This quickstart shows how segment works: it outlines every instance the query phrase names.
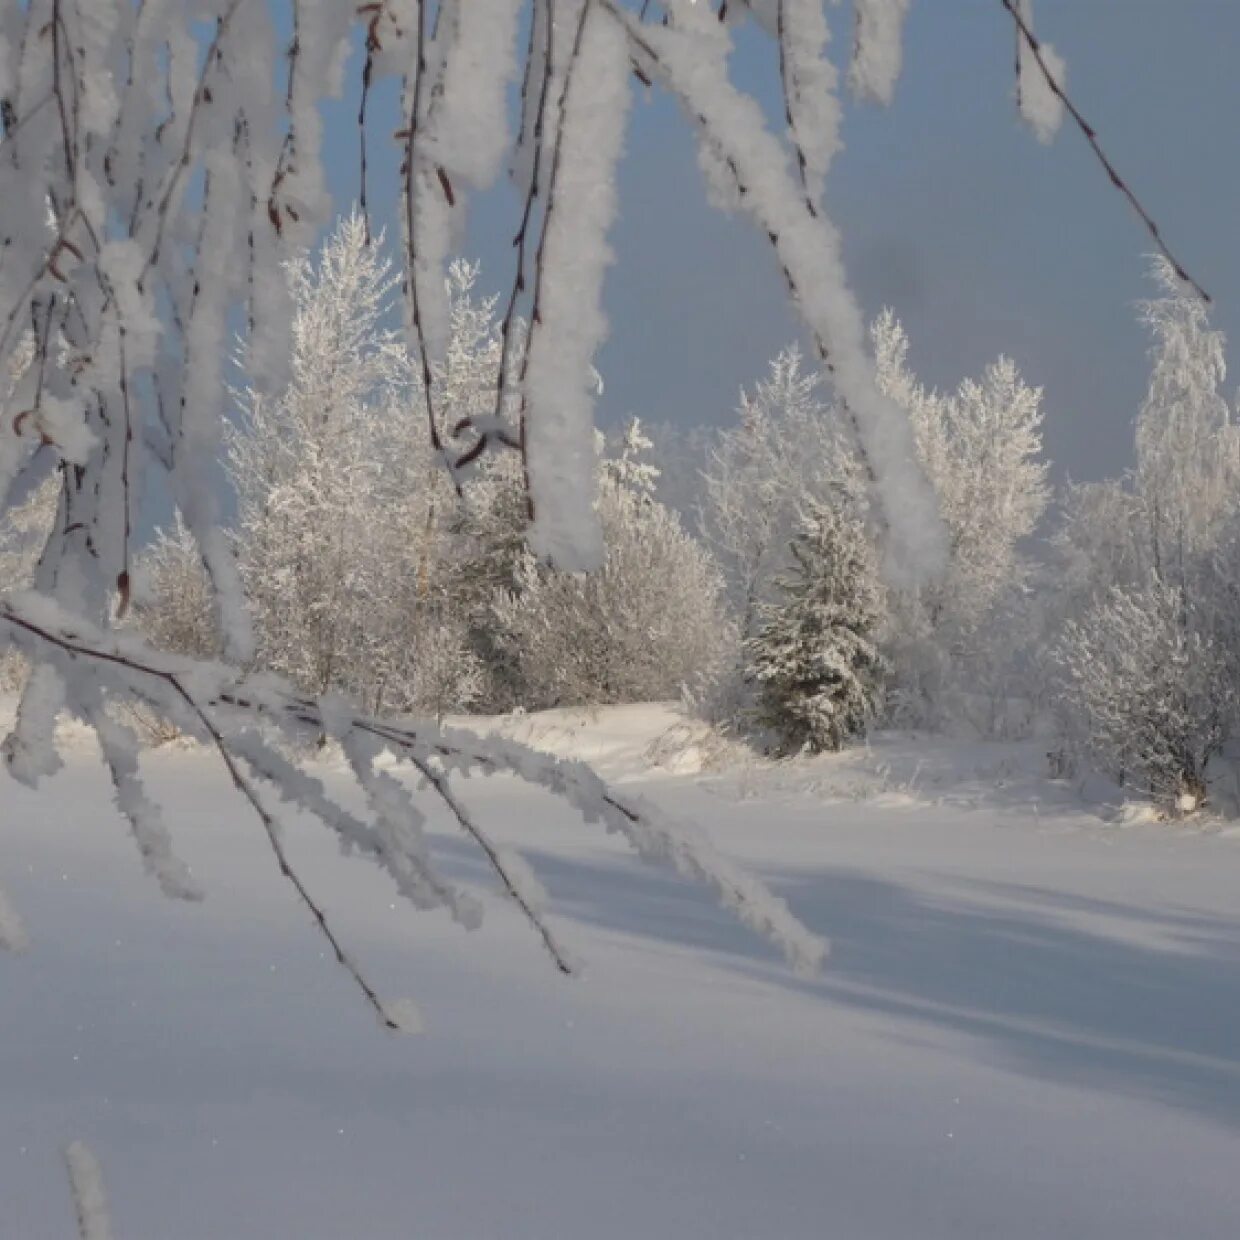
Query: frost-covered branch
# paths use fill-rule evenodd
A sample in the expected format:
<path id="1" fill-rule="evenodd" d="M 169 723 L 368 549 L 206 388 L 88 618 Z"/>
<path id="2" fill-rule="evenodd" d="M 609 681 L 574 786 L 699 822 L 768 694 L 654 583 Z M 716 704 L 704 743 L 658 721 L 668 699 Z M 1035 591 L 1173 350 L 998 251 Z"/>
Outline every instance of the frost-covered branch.
<path id="1" fill-rule="evenodd" d="M 278 391 L 287 371 L 289 306 L 278 272 L 316 233 L 329 213 L 319 103 L 343 89 L 347 53 L 358 42 L 363 198 L 369 198 L 376 83 L 395 76 L 402 89 L 396 143 L 387 153 L 401 162 L 408 325 L 433 451 L 450 467 L 507 444 L 522 448 L 537 547 L 563 566 L 597 562 L 602 551 L 590 507 L 590 362 L 606 331 L 600 291 L 631 70 L 683 101 L 725 200 L 742 208 L 771 240 L 866 451 L 894 542 L 893 557 L 911 573 L 936 556 L 936 524 L 900 419 L 868 382 L 863 332 L 839 262 L 838 241 L 822 201 L 822 183 L 838 140 L 837 74 L 826 54 L 830 28 L 820 0 L 710 6 L 677 0 L 651 6 L 613 0 L 378 1 L 352 6 L 301 0 L 291 6 L 293 38 L 276 73 L 281 7 L 272 0 L 202 0 L 134 5 L 118 0 L 34 0 L 8 9 L 0 26 L 0 95 L 5 103 L 0 184 L 6 203 L 0 295 L 0 362 L 29 325 L 39 345 L 0 435 L 0 486 L 5 492 L 41 442 L 82 470 L 68 481 L 67 512 L 48 547 L 47 569 L 63 602 L 97 620 L 127 597 L 130 542 L 147 477 L 168 470 L 171 492 L 197 542 L 217 593 L 226 651 L 244 659 L 252 645 L 209 478 L 227 408 L 221 345 L 231 314 L 244 309 L 249 361 L 262 391 Z M 533 334 L 520 371 L 521 429 L 503 429 L 514 359 L 503 350 L 494 423 L 472 420 L 466 445 L 440 417 L 437 368 L 446 340 L 445 262 L 463 222 L 467 189 L 489 185 L 509 154 L 521 201 L 508 329 L 523 301 Z M 889 100 L 899 71 L 906 0 L 857 0 L 850 80 L 858 95 Z M 767 131 L 756 101 L 739 89 L 727 60 L 731 25 L 754 19 L 776 40 L 787 122 L 785 134 Z M 1016 0 L 1004 0 L 1051 92 L 1063 90 Z M 521 108 L 514 137 L 509 126 L 508 86 L 520 82 Z"/>
<path id="2" fill-rule="evenodd" d="M 80 1240 L 112 1240 L 113 1233 L 101 1169 L 94 1153 L 83 1141 L 75 1140 L 65 1147 L 64 1157 L 77 1219 Z"/>
<path id="3" fill-rule="evenodd" d="M 1018 99 L 1022 113 L 1043 141 L 1049 140 L 1059 123 L 1059 112 L 1065 110 L 1086 140 L 1111 183 L 1125 198 L 1179 278 L 1191 287 L 1206 303 L 1211 300 L 1209 294 L 1185 269 L 1169 248 L 1157 223 L 1119 172 L 1101 144 L 1095 129 L 1085 118 L 1065 89 L 1064 63 L 1061 57 L 1034 33 L 1030 12 L 1030 0 L 998 0 L 1010 15 L 1015 26 L 1017 43 L 1016 68 Z"/>
<path id="4" fill-rule="evenodd" d="M 136 697 L 212 747 L 256 815 L 281 870 L 368 1001 L 390 1026 L 387 1008 L 366 981 L 289 862 L 266 785 L 376 860 L 417 908 L 448 907 L 467 928 L 477 924 L 481 911 L 468 893 L 458 892 L 439 875 L 406 789 L 375 762 L 382 752 L 415 764 L 443 797 L 448 790 L 443 778 L 452 771 L 511 774 L 565 798 L 587 817 L 622 835 L 642 857 L 667 863 L 714 888 L 722 903 L 749 926 L 770 938 L 797 969 L 814 969 L 825 955 L 825 943 L 807 930 L 760 883 L 739 871 L 695 832 L 613 792 L 584 764 L 557 760 L 517 744 L 435 726 L 429 722 L 380 720 L 328 699 L 315 701 L 272 676 L 246 677 L 223 666 L 156 653 L 130 636 L 114 637 L 87 626 L 46 599 L 28 592 L 0 602 L 0 621 L 28 657 L 54 668 L 67 685 L 86 675 L 109 697 Z M 273 759 L 257 727 L 297 744 L 326 735 L 339 740 L 369 801 L 372 821 L 366 825 L 332 805 L 318 784 L 286 759 Z M 466 825 L 454 797 L 448 806 L 534 924 L 561 969 L 568 957 L 550 942 L 538 909 L 542 897 L 518 861 L 494 849 L 481 832 Z"/>
<path id="5" fill-rule="evenodd" d="M 398 887 L 469 922 L 466 894 L 435 875 L 417 812 L 373 747 L 410 761 L 514 770 L 574 800 L 646 852 L 671 860 L 709 883 L 800 961 L 819 954 L 780 907 L 679 831 L 630 811 L 584 773 L 513 753 L 501 758 L 423 727 L 354 713 L 343 728 L 371 818 L 363 824 L 263 748 L 260 728 L 324 735 L 328 728 L 313 695 L 335 687 L 342 648 L 378 659 L 366 644 L 333 628 L 332 592 L 349 588 L 350 575 L 374 564 L 354 551 L 362 542 L 350 491 L 375 480 L 377 438 L 368 437 L 364 417 L 297 440 L 304 468 L 262 494 L 278 524 L 305 529 L 307 511 L 298 482 L 333 479 L 333 552 L 282 562 L 305 590 L 295 612 L 315 648 L 304 652 L 319 681 L 307 692 L 262 686 L 237 671 L 268 652 L 272 619 L 259 598 L 266 562 L 226 527 L 219 467 L 229 454 L 237 394 L 230 387 L 232 333 L 241 326 L 248 387 L 243 413 L 273 426 L 295 405 L 312 411 L 342 374 L 326 364 L 335 354 L 322 349 L 315 389 L 293 373 L 317 342 L 297 334 L 307 326 L 294 272 L 331 217 L 321 104 L 343 92 L 354 49 L 364 198 L 370 199 L 372 162 L 385 157 L 399 176 L 405 298 L 403 362 L 418 393 L 404 411 L 427 415 L 421 453 L 446 471 L 402 511 L 420 515 L 416 608 L 426 607 L 437 534 L 465 466 L 520 450 L 532 545 L 553 567 L 598 567 L 604 561 L 596 499 L 593 358 L 606 336 L 604 277 L 633 75 L 678 100 L 695 136 L 714 199 L 747 217 L 768 239 L 836 390 L 834 406 L 853 438 L 867 478 L 890 578 L 920 581 L 943 562 L 947 540 L 907 417 L 878 383 L 823 187 L 839 133 L 838 74 L 827 57 L 832 13 L 819 0 L 752 0 L 719 7 L 683 0 L 25 0 L 0 6 L 0 509 L 6 526 L 50 475 L 56 496 L 46 535 L 30 569 L 32 593 L 0 583 L 0 634 L 34 663 L 5 753 L 10 772 L 34 781 L 56 769 L 55 721 L 64 712 L 85 720 L 96 732 L 145 865 L 174 894 L 194 894 L 167 828 L 143 792 L 135 740 L 111 715 L 134 701 L 216 747 L 265 829 L 282 868 L 276 806 L 285 800 L 312 812 L 389 871 Z M 449 256 L 463 226 L 468 191 L 483 188 L 507 165 L 517 187 L 516 254 L 501 330 L 477 353 L 492 368 L 492 379 L 459 404 Z M 182 524 L 173 558 L 211 608 L 192 625 L 202 643 L 195 656 L 168 662 L 114 631 L 133 602 L 140 609 L 136 533 L 151 505 L 170 500 Z M 860 96 L 887 101 L 898 77 L 906 0 L 858 0 L 849 81 Z M 777 43 L 784 126 L 773 126 L 731 64 L 732 27 L 747 21 Z M 1039 71 L 1158 239 L 1158 232 L 1065 94 L 1055 65 L 1014 0 L 1005 0 L 1027 51 L 1021 81 Z M 409 657 L 441 668 L 467 648 L 448 627 Z M 345 687 L 363 692 L 376 717 L 389 700 L 390 668 L 372 668 Z M 377 116 L 378 83 L 397 86 L 391 117 Z M 305 690 L 313 679 L 305 666 L 280 668 Z M 441 714 L 448 676 L 434 680 L 435 711 Z"/>
<path id="6" fill-rule="evenodd" d="M 679 99 L 696 127 L 704 158 L 725 177 L 725 193 L 771 240 L 791 293 L 812 332 L 819 355 L 840 396 L 840 410 L 852 430 L 859 454 L 876 493 L 877 521 L 885 536 L 889 572 L 896 580 L 915 580 L 935 571 L 945 555 L 946 542 L 933 497 L 918 464 L 906 416 L 876 387 L 872 363 L 865 348 L 864 322 L 843 270 L 838 230 L 796 183 L 783 145 L 766 126 L 760 107 L 733 84 L 728 73 L 729 38 L 726 29 L 707 15 L 687 10 L 682 24 L 653 28 L 639 26 L 616 0 L 601 0 L 627 32 L 634 56 Z"/>
<path id="7" fill-rule="evenodd" d="M 449 785 L 446 777 L 428 761 L 418 758 L 412 762 L 448 809 L 465 835 L 474 841 L 500 880 L 506 892 L 538 934 L 560 972 L 570 975 L 576 971 L 569 954 L 560 944 L 543 917 L 547 896 L 533 872 L 517 853 L 499 848 L 473 818 Z"/>
<path id="8" fill-rule="evenodd" d="M 14 953 L 24 952 L 29 946 L 29 939 L 23 920 L 3 889 L 0 889 L 0 949 Z"/>

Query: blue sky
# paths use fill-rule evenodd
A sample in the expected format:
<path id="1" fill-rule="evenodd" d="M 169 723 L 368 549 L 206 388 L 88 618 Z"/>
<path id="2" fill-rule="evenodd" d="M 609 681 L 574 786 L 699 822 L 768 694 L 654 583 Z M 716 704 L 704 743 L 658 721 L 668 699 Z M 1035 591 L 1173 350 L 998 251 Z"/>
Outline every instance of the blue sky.
<path id="1" fill-rule="evenodd" d="M 913 367 L 931 384 L 949 387 L 1003 351 L 1015 359 L 1029 381 L 1046 388 L 1046 441 L 1058 474 L 1085 479 L 1116 472 L 1131 463 L 1131 424 L 1145 387 L 1147 342 L 1132 305 L 1149 290 L 1144 276 L 1149 239 L 1073 129 L 1044 148 L 1018 122 L 1012 100 L 1013 34 L 998 0 L 914 0 L 907 28 L 904 72 L 890 110 L 848 103 L 845 151 L 834 164 L 825 202 L 844 235 L 851 277 L 868 315 L 891 304 L 910 331 Z M 767 246 L 745 222 L 719 215 L 705 201 L 689 132 L 668 100 L 641 92 L 634 109 L 621 179 L 621 216 L 612 239 L 619 258 L 607 281 L 606 303 L 613 330 L 599 361 L 606 383 L 600 418 L 611 423 L 631 413 L 686 425 L 729 421 L 739 387 L 761 376 L 769 356 L 800 332 Z M 1070 91 L 1183 260 L 1215 298 L 1214 321 L 1233 338 L 1240 336 L 1240 252 L 1233 238 L 1240 204 L 1240 163 L 1233 131 L 1240 114 L 1240 4 L 1233 0 L 1037 0 L 1037 28 L 1068 59 Z M 482 260 L 484 285 L 497 289 L 509 278 L 515 201 L 503 187 L 473 202 L 465 253 Z M 343 205 L 357 192 L 354 104 L 346 99 L 328 126 L 329 174 Z M 770 81 L 769 48 L 747 40 L 736 63 L 747 84 Z M 848 49 L 848 8 L 830 9 L 837 50 Z M 395 186 L 380 179 L 371 188 L 375 204 L 391 200 Z"/>

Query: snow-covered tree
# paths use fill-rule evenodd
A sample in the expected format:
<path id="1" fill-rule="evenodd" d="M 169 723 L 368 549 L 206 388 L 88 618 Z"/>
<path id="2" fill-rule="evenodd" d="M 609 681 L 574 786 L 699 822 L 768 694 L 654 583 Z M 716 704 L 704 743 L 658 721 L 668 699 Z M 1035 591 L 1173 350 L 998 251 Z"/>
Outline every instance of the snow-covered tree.
<path id="1" fill-rule="evenodd" d="M 1141 304 L 1141 317 L 1153 334 L 1150 384 L 1136 423 L 1137 466 L 1125 478 L 1071 488 L 1055 543 L 1061 568 L 1058 607 L 1064 622 L 1052 659 L 1060 670 L 1058 707 L 1068 746 L 1148 794 L 1169 809 L 1202 803 L 1206 765 L 1236 724 L 1235 686 L 1240 678 L 1240 629 L 1237 625 L 1236 565 L 1240 563 L 1240 431 L 1220 390 L 1225 378 L 1224 335 L 1210 326 L 1207 312 L 1164 261 L 1154 260 L 1151 273 L 1161 295 Z"/>
<path id="2" fill-rule="evenodd" d="M 1210 605 L 1210 596 L 1219 585 L 1219 559 L 1231 545 L 1240 506 L 1240 430 L 1221 390 L 1226 375 L 1224 334 L 1210 327 L 1208 315 L 1165 263 L 1155 259 L 1151 273 L 1162 295 L 1140 304 L 1141 318 L 1152 330 L 1150 383 L 1136 422 L 1137 467 L 1122 478 L 1069 487 L 1055 539 L 1061 570 L 1063 612 L 1070 616 L 1113 587 L 1143 589 L 1152 580 L 1178 588 L 1199 608 Z"/>
<path id="3" fill-rule="evenodd" d="M 9 510 L 0 524 L 0 593 L 30 588 L 34 583 L 36 565 L 54 523 L 61 490 L 61 476 L 57 471 L 42 482 L 29 497 Z M 12 690 L 20 687 L 24 679 L 26 667 L 25 660 L 15 651 L 0 644 L 0 690 Z"/>
<path id="4" fill-rule="evenodd" d="M 179 514 L 171 530 L 159 529 L 152 544 L 138 559 L 134 597 L 133 624 L 157 649 L 207 659 L 215 657 L 220 649 L 219 632 L 214 619 L 210 584 L 197 544 Z"/>
<path id="5" fill-rule="evenodd" d="M 717 441 L 717 432 L 712 428 L 701 424 L 689 426 L 665 421 L 643 423 L 643 429 L 652 442 L 651 454 L 658 462 L 660 471 L 656 491 L 656 498 L 681 516 L 688 528 L 705 537 L 702 521 L 706 499 L 705 490 L 705 474 Z"/>
<path id="6" fill-rule="evenodd" d="M 1211 559 L 1225 540 L 1240 508 L 1240 429 L 1221 391 L 1226 376 L 1224 335 L 1210 326 L 1207 310 L 1162 259 L 1153 259 L 1150 274 L 1162 295 L 1140 303 L 1140 316 L 1152 333 L 1150 382 L 1135 424 L 1137 467 L 1123 478 L 1069 487 L 1056 537 L 1069 611 L 1115 586 L 1143 588 L 1151 578 L 1177 587 L 1191 597 L 1201 594 L 1197 574 L 1211 575 Z"/>
<path id="7" fill-rule="evenodd" d="M 839 411 L 830 404 L 822 373 L 806 366 L 801 350 L 795 345 L 782 350 L 771 362 L 768 376 L 740 395 L 738 424 L 720 431 L 703 474 L 704 502 L 701 517 L 703 529 L 725 573 L 742 640 L 754 634 L 759 606 L 772 597 L 777 577 L 788 563 L 790 539 L 806 506 L 836 497 L 844 490 L 861 492 L 857 463 L 847 443 Z"/>
<path id="8" fill-rule="evenodd" d="M 1154 572 L 1145 507 L 1130 477 L 1067 485 L 1061 496 L 1053 544 L 1059 575 L 1060 606 L 1067 612 L 1080 611 L 1090 600 L 1114 587 L 1138 586 L 1152 577 Z"/>
<path id="9" fill-rule="evenodd" d="M 0 595 L 9 590 L 24 589 L 33 586 L 36 564 L 53 526 L 62 480 L 58 470 L 53 471 L 39 483 L 32 469 L 33 489 L 28 483 L 25 494 L 15 491 L 0 523 Z M 0 416 L 15 414 L 13 404 L 19 387 L 34 360 L 35 349 L 32 337 L 26 333 L 10 356 L 0 388 Z M 44 467 L 51 461 L 51 453 L 44 451 Z"/>
<path id="10" fill-rule="evenodd" d="M 938 580 L 893 594 L 892 647 L 898 691 L 904 712 L 915 722 L 928 722 L 967 708 L 959 694 L 994 693 L 1008 679 L 1001 651 L 992 646 L 1001 613 L 1020 607 L 1030 567 L 1021 547 L 1043 515 L 1049 499 L 1048 466 L 1042 455 L 1042 390 L 1025 384 L 1012 360 L 1002 357 L 985 368 L 980 380 L 966 379 L 951 394 L 927 390 L 908 367 L 908 337 L 894 314 L 885 310 L 871 327 L 880 386 L 909 413 L 920 460 L 936 494 L 949 539 L 947 562 Z"/>
<path id="11" fill-rule="evenodd" d="M 290 269 L 295 314 L 290 386 L 273 400 L 251 388 L 242 394 L 242 422 L 230 438 L 230 469 L 239 499 L 237 556 L 255 626 L 259 666 L 282 673 L 310 693 L 347 692 L 379 709 L 423 710 L 436 715 L 466 706 L 480 695 L 482 675 L 455 592 L 456 555 L 450 550 L 458 508 L 450 481 L 426 445 L 419 408 L 424 392 L 399 335 L 387 323 L 396 282 L 389 262 L 357 213 L 342 222 L 313 263 L 304 258 Z M 449 271 L 450 317 L 441 409 L 458 419 L 476 417 L 493 402 L 493 366 L 498 346 L 493 300 L 475 298 L 477 267 L 457 262 Z"/>
<path id="12" fill-rule="evenodd" d="M 1203 631 L 1198 614 L 1179 588 L 1152 581 L 1143 589 L 1113 588 L 1095 601 L 1079 620 L 1069 621 L 1051 657 L 1062 678 L 1059 706 L 1065 731 L 1100 769 L 1174 813 L 1189 812 L 1206 804 L 1208 766 L 1234 728 L 1237 703 L 1237 660 Z"/>
<path id="13" fill-rule="evenodd" d="M 722 605 L 722 580 L 709 552 L 686 531 L 677 515 L 653 498 L 658 471 L 644 456 L 650 445 L 636 419 L 629 424 L 616 453 L 601 460 L 598 509 L 607 549 L 603 567 L 593 574 L 566 574 L 544 566 L 528 553 L 522 557 L 513 587 L 501 593 L 493 606 L 496 643 L 513 668 L 520 686 L 520 703 L 528 708 L 673 699 L 710 670 L 731 641 Z"/>
<path id="14" fill-rule="evenodd" d="M 1020 555 L 1020 544 L 1034 531 L 1049 502 L 1048 464 L 1042 457 L 1042 389 L 1027 386 L 1013 362 L 1003 356 L 985 368 L 981 380 L 965 379 L 953 394 L 928 393 L 907 368 L 907 334 L 891 312 L 885 310 L 872 327 L 880 384 L 909 411 L 919 455 L 934 490 L 949 533 L 950 553 L 943 586 L 950 599 L 935 600 L 934 606 L 954 609 L 962 626 L 974 625 L 992 603 L 1028 570 Z"/>
<path id="15" fill-rule="evenodd" d="M 58 472 L 48 477 L 22 502 L 7 512 L 0 530 L 0 590 L 26 589 L 33 585 L 38 560 L 54 522 L 61 489 L 61 478 Z"/>
<path id="16" fill-rule="evenodd" d="M 1240 432 L 1221 390 L 1226 377 L 1224 333 L 1210 327 L 1207 306 L 1181 282 L 1164 258 L 1152 259 L 1151 275 L 1162 295 L 1141 303 L 1141 317 L 1153 335 L 1150 384 L 1136 423 L 1137 463 L 1133 485 L 1143 505 L 1154 572 L 1162 579 L 1189 588 L 1183 576 L 1185 562 L 1211 545 L 1221 526 L 1240 504 Z"/>
<path id="17" fill-rule="evenodd" d="M 850 737 L 862 732 L 881 707 L 886 662 L 878 647 L 878 630 L 883 618 L 882 591 L 864 528 L 841 507 L 812 502 L 806 507 L 791 543 L 792 568 L 778 580 L 779 600 L 760 605 L 758 631 L 745 642 L 749 674 L 758 686 L 755 721 L 775 736 L 780 753 L 835 751 Z"/>
<path id="18" fill-rule="evenodd" d="M 39 592 L 0 594 L 0 633 L 36 664 L 6 751 L 10 771 L 32 781 L 56 769 L 54 721 L 66 709 L 94 729 L 148 867 L 170 893 L 188 891 L 168 833 L 140 789 L 131 738 L 110 725 L 109 698 L 140 698 L 213 747 L 336 957 L 387 1024 L 398 1024 L 346 952 L 283 851 L 281 802 L 290 800 L 379 862 L 410 899 L 473 919 L 474 911 L 433 865 L 416 806 L 395 794 L 375 761 L 384 749 L 414 762 L 472 840 L 481 832 L 447 790 L 439 764 L 516 772 L 574 798 L 643 850 L 712 882 L 726 901 L 805 964 L 822 948 L 752 881 L 579 771 L 568 772 L 523 751 L 381 719 L 335 701 L 326 706 L 283 678 L 249 676 L 255 636 L 217 491 L 228 417 L 227 334 L 243 323 L 255 404 L 279 402 L 288 385 L 295 313 L 283 270 L 330 221 L 320 109 L 356 63 L 367 197 L 373 162 L 388 162 L 400 184 L 406 338 L 421 379 L 429 451 L 454 474 L 485 452 L 520 452 L 533 551 L 569 570 L 601 563 L 603 547 L 594 501 L 592 359 L 606 333 L 601 294 L 633 78 L 656 84 L 680 103 L 719 201 L 747 216 L 771 247 L 822 361 L 829 364 L 885 527 L 884 556 L 892 577 L 916 578 L 942 558 L 943 533 L 899 409 L 877 389 L 822 186 L 838 143 L 841 110 L 825 8 L 812 2 L 729 5 L 725 16 L 694 0 L 470 0 L 295 3 L 292 41 L 286 0 L 30 0 L 0 6 L 0 369 L 29 327 L 36 351 L 0 421 L 0 511 L 7 515 L 46 448 L 65 465 L 61 503 L 40 563 Z M 515 254 L 504 318 L 506 347 L 518 314 L 531 325 L 519 372 L 499 361 L 493 415 L 448 426 L 439 399 L 448 334 L 447 258 L 473 190 L 487 188 L 506 167 L 516 180 Z M 214 592 L 224 660 L 210 664 L 160 653 L 114 631 L 129 602 L 138 518 L 150 485 L 170 495 L 197 543 Z M 862 96 L 888 99 L 898 75 L 901 22 L 893 6 L 859 0 L 851 82 Z M 369 801 L 365 820 L 344 809 L 266 738 L 334 733 Z M 764 107 L 739 87 L 732 27 L 753 20 L 778 44 L 777 75 L 787 124 L 773 133 Z M 494 850 L 481 850 L 557 959 L 552 934 Z M 1019 7 L 1004 0 L 1034 61 L 1022 73 L 1051 73 Z M 521 409 L 516 434 L 502 416 L 511 397 Z M 359 475 L 345 438 L 340 467 Z"/>
<path id="19" fill-rule="evenodd" d="M 391 669 L 379 666 L 386 626 L 380 613 L 395 565 L 386 559 L 397 512 L 384 510 L 391 461 L 417 446 L 416 436 L 400 434 L 402 402 L 408 401 L 412 383 L 407 357 L 394 331 L 384 326 L 396 284 L 389 260 L 367 238 L 364 220 L 357 214 L 342 223 L 313 262 L 305 256 L 289 266 L 293 316 L 289 387 L 271 397 L 252 386 L 241 394 L 241 420 L 229 439 L 229 469 L 239 501 L 237 556 L 255 629 L 258 665 L 283 674 L 309 693 L 348 692 L 373 705 Z"/>

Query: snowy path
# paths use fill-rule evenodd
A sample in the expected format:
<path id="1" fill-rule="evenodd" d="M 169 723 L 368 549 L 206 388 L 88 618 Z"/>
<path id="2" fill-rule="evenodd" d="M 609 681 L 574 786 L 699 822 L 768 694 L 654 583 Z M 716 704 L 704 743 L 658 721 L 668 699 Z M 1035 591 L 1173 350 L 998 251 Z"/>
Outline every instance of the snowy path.
<path id="1" fill-rule="evenodd" d="M 556 900 L 556 926 L 590 966 L 577 982 L 556 977 L 523 924 L 497 900 L 478 935 L 393 904 L 385 882 L 363 862 L 340 858 L 320 830 L 297 824 L 289 841 L 339 928 L 389 996 L 415 996 L 429 1024 L 421 1038 L 385 1037 L 322 950 L 220 774 L 198 753 L 167 751 L 150 761 L 181 846 L 210 891 L 204 906 L 173 906 L 142 876 L 94 760 L 81 752 L 41 796 L 0 783 L 0 879 L 27 919 L 33 950 L 0 963 L 0 1239 L 63 1240 L 74 1234 L 58 1150 L 75 1136 L 97 1149 L 109 1182 L 118 1240 L 662 1240 L 1044 1240 L 1051 1238 L 1234 1240 L 1240 1229 L 1240 840 L 1154 827 L 1111 829 L 1082 815 L 912 806 L 895 799 L 826 802 L 772 786 L 737 800 L 733 780 L 648 779 L 641 790 L 700 819 L 721 846 L 761 871 L 835 947 L 823 978 L 801 982 L 693 888 L 641 866 L 548 799 L 500 781 L 469 786 L 466 796 L 508 840 L 523 844 Z M 486 881 L 466 849 L 443 836 L 454 874 Z"/>

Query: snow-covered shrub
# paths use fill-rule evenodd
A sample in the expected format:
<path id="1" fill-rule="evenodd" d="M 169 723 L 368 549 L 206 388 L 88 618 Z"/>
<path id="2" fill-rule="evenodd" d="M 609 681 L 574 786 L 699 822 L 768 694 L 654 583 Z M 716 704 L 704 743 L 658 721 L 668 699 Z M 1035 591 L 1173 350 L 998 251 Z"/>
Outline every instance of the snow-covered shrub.
<path id="1" fill-rule="evenodd" d="M 682 689 L 710 670 L 730 639 L 722 605 L 722 579 L 708 551 L 685 530 L 679 517 L 652 497 L 655 471 L 642 457 L 647 442 L 633 424 L 618 455 L 602 462 L 597 506 L 607 548 L 602 568 L 590 574 L 567 574 L 550 569 L 528 554 L 522 557 L 514 587 L 500 594 L 493 607 L 496 643 L 515 668 L 524 707 L 531 709 L 553 706 L 663 700 L 680 696 Z"/>
<path id="2" fill-rule="evenodd" d="M 1237 702 L 1236 661 L 1198 626 L 1199 617 L 1179 587 L 1151 584 L 1143 589 L 1113 588 L 1094 602 L 1079 620 L 1069 621 L 1051 657 L 1060 672 L 1059 705 L 1066 733 L 1101 771 L 1152 799 L 1170 813 L 1190 812 L 1206 802 L 1208 764 L 1221 750 L 1235 724 Z"/>
<path id="3" fill-rule="evenodd" d="M 380 654 L 379 665 L 393 668 L 393 688 L 384 690 L 383 700 L 442 720 L 446 714 L 470 710 L 483 701 L 488 683 L 485 666 L 471 645 L 471 635 L 459 617 L 441 600 L 427 605 L 411 622 L 406 632 L 393 634 L 394 648 Z"/>
<path id="4" fill-rule="evenodd" d="M 881 704 L 886 662 L 877 645 L 877 632 L 883 616 L 882 591 L 864 528 L 840 506 L 808 504 L 791 543 L 792 569 L 777 581 L 779 600 L 759 605 L 757 632 L 745 642 L 748 674 L 757 684 L 756 723 L 774 735 L 780 753 L 834 751 L 866 728 Z"/>

